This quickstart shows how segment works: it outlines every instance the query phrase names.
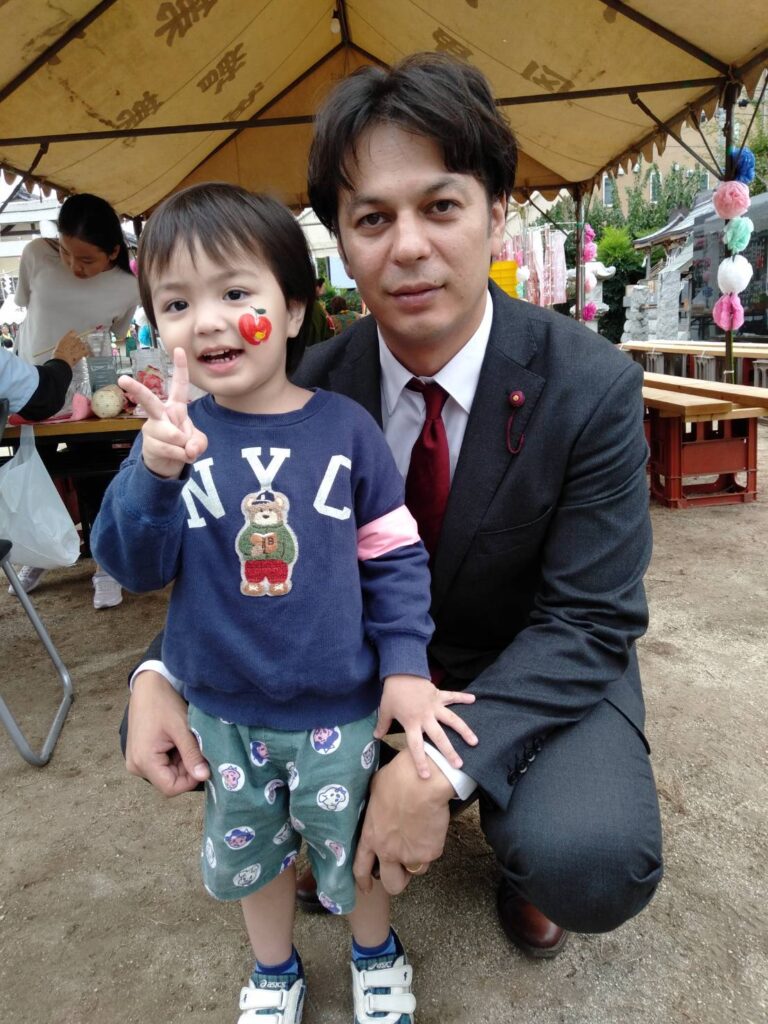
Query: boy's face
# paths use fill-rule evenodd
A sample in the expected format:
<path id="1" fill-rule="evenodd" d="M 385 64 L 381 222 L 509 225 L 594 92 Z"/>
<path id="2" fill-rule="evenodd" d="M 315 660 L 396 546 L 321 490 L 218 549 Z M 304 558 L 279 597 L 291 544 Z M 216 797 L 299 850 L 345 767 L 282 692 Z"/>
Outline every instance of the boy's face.
<path id="1" fill-rule="evenodd" d="M 296 336 L 303 322 L 304 306 L 296 301 L 287 304 L 279 284 L 269 267 L 254 255 L 233 253 L 229 267 L 214 262 L 198 246 L 192 254 L 185 246 L 179 246 L 163 272 L 152 281 L 151 290 L 158 330 L 167 350 L 181 348 L 186 352 L 191 382 L 214 395 L 218 404 L 238 412 L 264 411 L 272 399 L 277 399 L 286 382 L 285 364 L 287 338 Z M 238 328 L 239 318 L 255 309 L 263 310 L 272 327 L 267 340 L 252 345 L 242 337 Z"/>
<path id="2" fill-rule="evenodd" d="M 491 257 L 499 253 L 505 225 L 505 203 L 499 199 L 490 203 L 482 184 L 472 175 L 448 171 L 436 141 L 403 130 L 396 126 L 384 124 L 372 127 L 360 138 L 350 171 L 352 190 L 340 192 L 338 214 L 338 247 L 347 271 L 372 313 L 389 348 L 404 365 L 416 373 L 434 373 L 461 349 L 479 326 L 485 310 Z"/>

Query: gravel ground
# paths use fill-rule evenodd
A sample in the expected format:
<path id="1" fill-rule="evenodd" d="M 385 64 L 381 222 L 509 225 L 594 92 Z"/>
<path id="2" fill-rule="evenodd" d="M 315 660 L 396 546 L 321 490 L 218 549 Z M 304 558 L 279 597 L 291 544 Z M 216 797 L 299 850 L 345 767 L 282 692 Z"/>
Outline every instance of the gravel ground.
<path id="1" fill-rule="evenodd" d="M 766 1019 L 768 996 L 768 926 L 765 859 L 766 835 L 766 574 L 768 427 L 760 426 L 762 498 L 752 505 L 672 511 L 654 507 L 655 553 L 647 580 L 652 622 L 639 648 L 648 705 L 648 726 L 665 827 L 666 879 L 647 911 L 612 934 L 573 937 L 559 959 L 532 963 L 509 946 L 495 920 L 494 901 L 497 872 L 472 809 L 452 823 L 445 857 L 395 903 L 395 922 L 415 964 L 419 1024 L 620 1024 L 637 1021 L 643 1024 L 758 1024 Z M 197 879 L 201 802 L 195 795 L 167 801 L 124 772 L 115 734 L 125 699 L 125 673 L 163 619 L 167 593 L 127 598 L 118 609 L 96 612 L 91 607 L 90 561 L 48 575 L 33 597 L 74 678 L 77 697 L 51 764 L 42 770 L 26 766 L 0 728 L 0 828 L 0 1020 L 12 1024 L 235 1022 L 237 993 L 250 965 L 238 908 L 210 900 Z M 55 681 L 17 603 L 1 592 L 2 694 L 30 733 L 41 737 L 55 700 Z M 299 916 L 296 933 L 311 985 L 304 1024 L 350 1024 L 346 926 L 337 919 Z"/>

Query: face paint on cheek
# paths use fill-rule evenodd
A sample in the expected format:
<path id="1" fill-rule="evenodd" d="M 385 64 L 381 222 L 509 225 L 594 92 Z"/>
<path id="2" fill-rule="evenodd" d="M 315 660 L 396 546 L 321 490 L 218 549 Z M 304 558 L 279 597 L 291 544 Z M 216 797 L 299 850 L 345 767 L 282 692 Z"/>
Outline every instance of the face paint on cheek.
<path id="1" fill-rule="evenodd" d="M 238 321 L 238 329 L 242 338 L 250 344 L 257 345 L 268 340 L 272 329 L 271 321 L 265 315 L 265 310 L 252 307 L 253 312 L 243 314 Z"/>

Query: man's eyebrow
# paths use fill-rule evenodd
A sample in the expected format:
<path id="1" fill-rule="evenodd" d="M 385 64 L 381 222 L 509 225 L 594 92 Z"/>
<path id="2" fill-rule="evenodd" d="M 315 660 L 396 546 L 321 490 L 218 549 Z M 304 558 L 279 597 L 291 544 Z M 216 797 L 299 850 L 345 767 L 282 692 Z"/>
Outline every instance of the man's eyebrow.
<path id="1" fill-rule="evenodd" d="M 455 188 L 463 194 L 467 193 L 467 186 L 461 174 L 446 174 L 425 187 L 420 194 L 422 198 L 426 198 L 446 188 Z M 350 193 L 348 208 L 353 211 L 363 206 L 373 206 L 386 205 L 386 200 L 371 193 Z"/>

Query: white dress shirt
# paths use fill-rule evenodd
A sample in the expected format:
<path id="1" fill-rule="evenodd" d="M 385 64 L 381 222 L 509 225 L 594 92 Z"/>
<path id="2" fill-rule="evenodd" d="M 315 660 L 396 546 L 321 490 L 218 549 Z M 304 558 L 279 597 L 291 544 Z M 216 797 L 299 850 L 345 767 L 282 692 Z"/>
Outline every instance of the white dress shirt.
<path id="1" fill-rule="evenodd" d="M 451 480 L 454 473 L 475 394 L 490 334 L 493 311 L 492 300 L 488 292 L 484 315 L 476 332 L 454 357 L 433 377 L 419 379 L 438 382 L 449 395 L 442 412 L 449 448 Z M 426 416 L 423 396 L 406 388 L 413 375 L 392 355 L 379 331 L 379 350 L 381 367 L 382 421 L 385 436 L 401 473 L 405 479 L 413 446 L 421 430 Z M 426 752 L 452 784 L 459 799 L 467 800 L 478 784 L 464 772 L 451 766 L 444 756 L 429 743 L 425 743 Z M 167 678 L 178 691 L 183 687 L 160 661 L 145 661 L 137 668 L 131 678 L 131 687 L 138 672 L 151 669 Z"/>

